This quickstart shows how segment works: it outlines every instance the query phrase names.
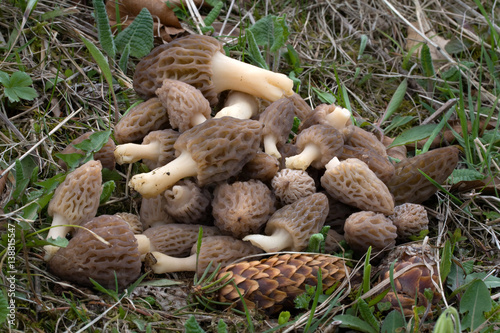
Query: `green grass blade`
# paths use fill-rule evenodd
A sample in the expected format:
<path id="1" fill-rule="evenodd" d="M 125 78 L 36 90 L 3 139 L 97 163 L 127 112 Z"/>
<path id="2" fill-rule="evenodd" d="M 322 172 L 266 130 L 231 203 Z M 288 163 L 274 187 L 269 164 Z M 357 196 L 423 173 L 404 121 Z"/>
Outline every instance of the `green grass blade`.
<path id="1" fill-rule="evenodd" d="M 401 104 L 403 100 L 406 93 L 408 84 L 407 79 L 404 79 L 400 84 L 396 90 L 389 103 L 386 109 L 383 117 L 380 123 L 381 124 L 392 116 L 399 107 Z"/>

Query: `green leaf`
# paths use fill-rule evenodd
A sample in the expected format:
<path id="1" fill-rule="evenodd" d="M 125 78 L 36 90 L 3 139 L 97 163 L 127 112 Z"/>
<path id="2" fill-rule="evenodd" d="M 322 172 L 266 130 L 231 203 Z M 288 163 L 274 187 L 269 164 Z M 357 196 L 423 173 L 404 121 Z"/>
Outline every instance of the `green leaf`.
<path id="1" fill-rule="evenodd" d="M 204 20 L 204 23 L 207 27 L 212 25 L 219 15 L 223 7 L 224 3 L 225 2 L 219 1 L 213 5 L 212 4 L 213 7 Z"/>
<path id="2" fill-rule="evenodd" d="M 337 99 L 333 94 L 329 92 L 325 92 L 313 87 L 312 88 L 312 89 L 321 102 L 328 104 L 335 104 L 337 100 Z"/>
<path id="3" fill-rule="evenodd" d="M 277 52 L 280 48 L 284 46 L 289 34 L 288 26 L 286 24 L 285 17 L 278 17 L 273 15 L 269 15 L 262 18 L 249 28 L 246 30 L 252 32 L 256 41 L 257 45 L 262 46 L 268 47 L 271 52 Z"/>
<path id="4" fill-rule="evenodd" d="M 452 248 L 451 243 L 448 239 L 446 241 L 443 248 L 441 256 L 440 269 L 441 276 L 441 280 L 443 283 L 446 279 L 451 270 L 452 260 Z"/>
<path id="5" fill-rule="evenodd" d="M 100 150 L 108 141 L 111 134 L 111 130 L 106 130 L 108 131 L 96 132 L 90 135 L 88 139 L 86 139 L 79 143 L 73 145 L 75 148 L 80 149 L 86 152 L 96 152 Z"/>
<path id="6" fill-rule="evenodd" d="M 500 288 L 500 278 L 492 275 L 489 275 L 487 278 L 487 273 L 485 272 L 475 272 L 477 273 L 472 273 L 466 276 L 465 282 L 467 283 L 472 281 L 474 279 L 480 279 L 485 283 L 486 287 L 490 289 L 495 288 Z"/>
<path id="7" fill-rule="evenodd" d="M 255 40 L 254 35 L 251 31 L 247 30 L 245 35 L 249 48 L 248 52 L 250 57 L 257 66 L 265 69 L 269 70 L 269 67 L 266 62 L 261 53 Z"/>
<path id="8" fill-rule="evenodd" d="M 217 333 L 227 333 L 227 326 L 223 320 L 221 319 L 220 319 L 217 326 Z"/>
<path id="9" fill-rule="evenodd" d="M 116 185 L 114 181 L 110 180 L 110 181 L 105 182 L 102 187 L 102 192 L 100 198 L 100 204 L 106 203 L 108 201 L 116 187 Z"/>
<path id="10" fill-rule="evenodd" d="M 31 87 L 32 83 L 32 80 L 29 75 L 21 71 L 14 72 L 10 77 L 4 72 L 0 72 L 0 81 L 4 87 L 4 94 L 8 97 L 11 102 L 18 102 L 22 99 L 27 100 L 32 100 L 38 96 L 38 95 L 35 89 Z"/>
<path id="11" fill-rule="evenodd" d="M 358 307 L 362 318 L 367 322 L 378 332 L 380 331 L 380 325 L 378 321 L 375 317 L 369 306 L 364 299 L 360 298 L 358 301 Z"/>
<path id="12" fill-rule="evenodd" d="M 441 314 L 436 322 L 435 327 L 434 325 L 433 333 L 450 333 L 461 332 L 460 323 L 460 319 L 457 310 L 453 307 L 449 307 Z M 455 322 L 459 327 L 455 328 Z"/>
<path id="13" fill-rule="evenodd" d="M 154 36 L 153 35 L 153 18 L 147 9 L 143 8 L 140 13 L 136 16 L 134 20 L 128 27 L 118 34 L 115 40 L 117 51 L 121 53 L 125 50 L 126 46 L 130 44 L 130 55 L 139 58 L 143 57 L 149 53 L 153 47 Z"/>
<path id="14" fill-rule="evenodd" d="M 67 154 L 57 153 L 56 152 L 55 157 L 62 160 L 67 166 L 67 170 L 72 170 L 79 166 L 85 155 L 77 153 L 69 153 Z"/>
<path id="15" fill-rule="evenodd" d="M 278 318 L 278 325 L 282 325 L 286 324 L 289 320 L 291 315 L 289 311 L 281 311 Z"/>
<path id="16" fill-rule="evenodd" d="M 433 133 L 434 129 L 440 124 L 428 124 L 420 126 L 413 127 L 404 131 L 398 136 L 395 139 L 389 147 L 390 148 L 396 146 L 403 145 L 419 141 L 429 137 Z"/>
<path id="17" fill-rule="evenodd" d="M 452 175 L 453 185 L 462 181 L 468 181 L 481 180 L 485 178 L 485 175 L 474 169 L 456 169 L 452 171 Z"/>
<path id="18" fill-rule="evenodd" d="M 45 240 L 40 240 L 40 245 L 51 245 L 61 247 L 63 248 L 67 246 L 69 241 L 64 237 L 58 237 L 56 238 L 57 239 L 49 238 Z"/>
<path id="19" fill-rule="evenodd" d="M 407 84 L 407 79 L 404 79 L 397 88 L 388 105 L 381 123 L 390 118 L 394 112 L 398 109 L 402 102 L 406 93 L 408 82 Z"/>
<path id="20" fill-rule="evenodd" d="M 368 40 L 368 36 L 364 34 L 363 33 L 360 37 L 360 45 L 357 60 L 361 59 L 362 56 L 366 47 Z"/>
<path id="21" fill-rule="evenodd" d="M 130 55 L 130 44 L 127 44 L 125 48 L 122 52 L 119 62 L 119 66 L 123 73 L 127 73 L 127 68 L 128 62 Z"/>
<path id="22" fill-rule="evenodd" d="M 484 313 L 491 310 L 492 306 L 490 293 L 484 282 L 480 280 L 477 280 L 470 285 L 464 293 L 460 302 L 460 313 L 463 314 L 461 324 L 463 329 L 474 330 L 486 321 Z"/>
<path id="23" fill-rule="evenodd" d="M 28 221 L 35 221 L 38 216 L 38 212 L 40 207 L 38 203 L 37 202 L 33 202 L 23 208 L 22 215 L 23 218 Z"/>
<path id="24" fill-rule="evenodd" d="M 16 182 L 14 191 L 12 195 L 15 199 L 19 198 L 24 192 L 29 184 L 32 175 L 34 170 L 36 169 L 36 165 L 31 157 L 29 157 L 22 160 L 23 161 L 17 160 L 15 162 L 15 178 Z"/>
<path id="25" fill-rule="evenodd" d="M 102 73 L 105 79 L 109 86 L 110 87 L 114 86 L 113 85 L 113 80 L 111 70 L 108 62 L 106 58 L 98 48 L 89 40 L 82 36 L 81 35 L 82 40 L 91 54 L 94 59 L 101 70 Z"/>
<path id="26" fill-rule="evenodd" d="M 360 332 L 373 333 L 377 333 L 377 331 L 369 324 L 361 319 L 357 317 L 350 315 L 338 315 L 333 318 L 333 320 L 337 320 L 341 322 L 340 326 L 360 331 Z"/>
<path id="27" fill-rule="evenodd" d="M 98 34 L 98 38 L 101 46 L 110 58 L 114 59 L 116 55 L 116 48 L 111 29 L 108 17 L 105 6 L 103 0 L 94 0 L 93 3 Z"/>
<path id="28" fill-rule="evenodd" d="M 292 66 L 294 73 L 295 71 L 298 75 L 299 74 L 303 71 L 303 68 L 301 68 L 301 64 L 300 57 L 297 52 L 293 47 L 292 45 L 288 44 L 286 45 L 287 51 L 284 55 L 285 58 L 290 66 Z"/>
<path id="29" fill-rule="evenodd" d="M 184 282 L 167 279 L 159 279 L 157 280 L 149 280 L 140 284 L 140 286 L 147 286 L 162 287 L 166 287 L 171 286 L 184 284 L 182 283 Z"/>
<path id="30" fill-rule="evenodd" d="M 413 116 L 402 116 L 396 115 L 391 121 L 391 123 L 384 129 L 384 133 L 388 133 L 394 129 L 398 128 L 405 125 L 406 124 L 415 119 L 415 117 Z"/>
<path id="31" fill-rule="evenodd" d="M 191 315 L 185 323 L 184 327 L 185 329 L 185 333 L 203 333 L 205 332 L 200 326 L 197 322 L 194 316 L 195 315 Z"/>
<path id="32" fill-rule="evenodd" d="M 396 311 L 398 310 L 393 310 L 386 316 L 382 324 L 381 331 L 379 332 L 384 333 L 391 333 L 396 332 L 403 327 L 403 329 L 406 325 L 405 321 L 401 313 L 402 312 Z"/>
<path id="33" fill-rule="evenodd" d="M 422 46 L 421 53 L 421 61 L 423 72 L 426 77 L 434 77 L 435 73 L 433 65 L 432 59 L 428 45 L 424 43 Z"/>
<path id="34" fill-rule="evenodd" d="M 10 82 L 10 78 L 8 73 L 1 71 L 0 72 L 0 83 L 4 86 L 8 86 Z"/>
<path id="35" fill-rule="evenodd" d="M 2 325 L 6 320 L 10 310 L 9 307 L 8 309 L 9 305 L 8 300 L 5 295 L 4 292 L 0 292 L 0 325 Z"/>

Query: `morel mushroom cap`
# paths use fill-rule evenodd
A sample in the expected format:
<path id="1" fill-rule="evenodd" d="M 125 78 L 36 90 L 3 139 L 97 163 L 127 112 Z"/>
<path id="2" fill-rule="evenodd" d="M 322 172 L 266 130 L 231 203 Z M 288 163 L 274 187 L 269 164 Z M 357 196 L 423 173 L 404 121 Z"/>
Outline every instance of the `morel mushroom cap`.
<path id="1" fill-rule="evenodd" d="M 142 159 L 145 164 L 151 169 L 153 169 L 164 165 L 171 161 L 175 158 L 175 150 L 173 147 L 175 142 L 180 135 L 177 131 L 170 129 L 166 129 L 164 130 L 152 131 L 144 137 L 142 144 L 138 144 L 130 143 L 118 145 L 113 153 L 118 164 L 133 163 Z"/>
<path id="2" fill-rule="evenodd" d="M 386 147 L 387 154 L 390 158 L 391 157 L 400 161 L 406 159 L 407 157 L 407 149 L 405 145 L 396 146 L 388 148 L 392 143 L 395 139 L 385 136 L 382 138 L 382 142 Z"/>
<path id="3" fill-rule="evenodd" d="M 284 206 L 273 214 L 266 224 L 265 235 L 250 235 L 243 238 L 243 240 L 248 241 L 268 252 L 275 252 L 283 250 L 300 251 L 307 247 L 309 239 L 311 235 L 320 231 L 325 221 L 328 211 L 328 198 L 322 193 L 316 193 L 306 197 L 302 198 L 289 205 Z"/>
<path id="4" fill-rule="evenodd" d="M 102 190 L 102 178 L 101 173 L 102 167 L 100 161 L 89 161 L 72 172 L 67 175 L 65 180 L 57 187 L 51 200 L 48 206 L 48 214 L 53 217 L 52 226 L 48 233 L 47 238 L 65 237 L 72 228 L 61 225 L 79 225 L 88 221 L 96 215 Z M 59 248 L 51 245 L 46 245 L 44 248 L 46 261 L 50 260 Z"/>
<path id="5" fill-rule="evenodd" d="M 115 159 L 113 153 L 115 148 L 115 144 L 113 140 L 109 138 L 106 144 L 98 151 L 94 153 L 94 160 L 100 161 L 103 168 L 106 168 L 110 170 L 114 170 L 115 166 Z M 85 140 L 89 139 L 93 132 L 88 132 L 83 134 L 75 139 L 65 148 L 61 152 L 61 154 L 70 154 L 75 153 L 84 155 L 84 152 L 80 149 L 75 148 L 74 145 L 81 143 Z M 65 170 L 67 170 L 67 166 L 65 162 L 59 159 L 58 164 Z"/>
<path id="6" fill-rule="evenodd" d="M 295 114 L 294 111 L 294 105 L 292 101 L 286 98 L 282 98 L 272 103 L 260 114 L 259 121 L 264 124 L 263 133 L 263 137 L 264 151 L 268 154 L 277 158 L 281 158 L 278 148 L 286 142 L 292 128 Z"/>
<path id="7" fill-rule="evenodd" d="M 376 174 L 379 179 L 386 183 L 391 179 L 394 174 L 395 170 L 394 166 L 389 160 L 386 156 L 382 156 L 377 153 L 374 149 L 363 147 L 356 147 L 345 144 L 343 145 L 342 152 L 339 157 L 340 160 L 344 160 L 350 158 L 356 158 L 366 163 L 371 170 Z"/>
<path id="8" fill-rule="evenodd" d="M 425 174 L 439 184 L 443 184 L 451 174 L 458 164 L 459 150 L 453 146 L 438 148 L 410 158 L 403 160 L 395 165 L 395 174 L 387 184 L 390 191 L 394 196 L 394 199 L 397 205 L 408 202 L 413 203 L 421 203 L 429 198 L 439 189 L 422 174 Z"/>
<path id="9" fill-rule="evenodd" d="M 213 209 L 212 213 L 215 219 L 214 224 L 217 227 L 223 232 L 237 238 L 241 238 L 247 235 L 261 232 L 264 225 L 275 211 L 275 199 L 270 190 L 265 184 L 257 180 L 252 180 L 244 182 L 238 181 L 232 184 L 222 184 L 216 187 L 214 191 L 214 198 L 212 204 Z"/>
<path id="10" fill-rule="evenodd" d="M 263 152 L 259 151 L 250 161 L 245 164 L 240 174 L 240 178 L 246 180 L 255 179 L 260 180 L 264 182 L 269 182 L 275 176 L 279 169 L 279 162 L 277 158 Z"/>
<path id="11" fill-rule="evenodd" d="M 149 99 L 146 101 L 138 104 L 129 110 L 129 112 L 119 120 L 115 127 L 114 132 L 115 138 L 119 144 L 128 143 L 139 142 L 150 132 L 158 130 L 171 128 L 167 112 L 163 105 L 158 98 L 154 97 Z"/>
<path id="12" fill-rule="evenodd" d="M 249 119 L 257 115 L 259 108 L 260 104 L 258 99 L 254 96 L 241 92 L 233 90 L 228 95 L 224 103 L 224 107 L 218 112 L 216 114 L 213 118 L 220 118 L 224 116 L 229 116 L 241 119 Z"/>
<path id="13" fill-rule="evenodd" d="M 295 109 L 295 115 L 301 120 L 303 120 L 309 117 L 313 112 L 311 108 L 299 94 L 295 93 L 292 95 L 287 97 L 293 102 Z"/>
<path id="14" fill-rule="evenodd" d="M 316 186 L 313 178 L 308 173 L 303 170 L 286 169 L 282 169 L 272 178 L 271 184 L 273 192 L 281 203 L 286 204 L 291 204 L 299 199 L 310 195 L 316 193 Z"/>
<path id="15" fill-rule="evenodd" d="M 317 169 L 321 169 L 334 157 L 338 155 L 342 152 L 342 147 L 344 143 L 343 138 L 340 132 L 331 126 L 319 125 L 314 125 L 298 133 L 296 140 L 296 144 L 300 151 L 301 152 L 297 155 L 285 158 L 286 167 L 292 169 L 300 169 L 305 170 L 310 165 Z"/>
<path id="16" fill-rule="evenodd" d="M 187 179 L 179 182 L 170 189 L 166 190 L 164 194 L 166 201 L 164 208 L 168 214 L 174 218 L 179 223 L 193 224 L 206 222 L 210 216 L 212 196 L 210 192 L 204 188 L 200 188 L 194 181 Z"/>
<path id="17" fill-rule="evenodd" d="M 125 221 L 128 225 L 131 231 L 135 234 L 142 234 L 143 232 L 143 226 L 139 216 L 135 214 L 123 212 L 114 214 L 116 216 L 120 218 Z"/>
<path id="18" fill-rule="evenodd" d="M 428 219 L 427 212 L 424 206 L 418 204 L 408 203 L 403 204 L 399 205 L 394 208 L 394 214 L 390 215 L 389 217 L 393 222 L 397 229 L 398 238 L 402 240 L 409 239 L 410 236 L 418 236 L 421 231 L 428 229 L 429 220 Z"/>
<path id="19" fill-rule="evenodd" d="M 90 277 L 106 288 L 115 289 L 115 273 L 119 290 L 123 289 L 138 278 L 141 272 L 141 262 L 136 240 L 132 232 L 125 221 L 116 216 L 102 215 L 82 225 L 102 238 L 100 239 L 88 231 L 83 229 L 78 231 L 65 248 L 60 249 L 48 263 L 49 270 L 58 277 L 84 286 L 93 286 Z"/>
<path id="20" fill-rule="evenodd" d="M 181 133 L 207 120 L 210 116 L 211 111 L 210 104 L 200 91 L 188 84 L 181 81 L 169 79 L 165 79 L 161 87 L 156 90 L 156 94 L 166 109 L 167 111 L 172 128 L 178 129 Z"/>
<path id="21" fill-rule="evenodd" d="M 326 166 L 326 171 L 321 178 L 321 184 L 330 195 L 335 199 L 349 205 L 355 206 L 362 210 L 367 210 L 384 213 L 388 215 L 393 213 L 394 207 L 394 200 L 386 185 L 369 168 L 366 163 L 354 158 L 347 159 L 341 162 L 335 157 Z"/>
<path id="22" fill-rule="evenodd" d="M 397 229 L 390 219 L 386 217 L 382 214 L 369 211 L 362 211 L 360 212 L 354 213 L 346 219 L 344 227 L 344 236 L 346 241 L 356 253 L 361 254 L 367 251 L 370 246 L 372 247 L 374 251 L 380 251 L 386 248 L 394 247 L 397 235 Z"/>
<path id="23" fill-rule="evenodd" d="M 303 119 L 304 120 L 299 127 L 300 131 L 301 131 L 313 125 L 320 124 L 333 127 L 338 130 L 345 128 L 350 122 L 351 112 L 344 108 L 335 105 L 319 104 L 308 117 Z"/>
<path id="24" fill-rule="evenodd" d="M 238 90 L 254 96 L 273 101 L 280 99 L 284 96 L 293 94 L 293 81 L 283 74 L 276 73 L 256 67 L 228 57 L 224 54 L 222 44 L 214 38 L 201 35 L 189 35 L 158 47 L 140 61 L 136 68 L 133 80 L 136 92 L 143 96 L 152 97 L 156 89 L 160 87 L 165 79 L 176 79 L 187 83 L 199 89 L 210 102 L 212 106 L 217 104 L 219 93 L 226 90 Z"/>
<path id="25" fill-rule="evenodd" d="M 198 241 L 199 228 L 202 228 L 203 234 L 203 238 L 210 236 L 220 235 L 221 233 L 219 229 L 213 226 L 204 226 L 192 224 L 169 224 L 165 225 L 160 225 L 149 228 L 143 234 L 150 240 L 150 248 L 149 252 L 156 251 L 170 256 L 179 257 L 189 256 L 193 245 Z"/>
<path id="26" fill-rule="evenodd" d="M 174 219 L 166 212 L 165 207 L 166 203 L 166 199 L 163 194 L 161 194 L 147 198 L 142 198 L 140 210 L 140 219 L 143 226 L 143 231 L 153 226 L 160 225 L 175 223 Z"/>
<path id="27" fill-rule="evenodd" d="M 218 264 L 224 266 L 236 260 L 246 256 L 262 253 L 262 250 L 248 243 L 234 238 L 230 236 L 210 236 L 202 239 L 198 260 L 198 270 L 196 267 L 196 254 L 197 244 L 194 244 L 191 250 L 191 256 L 184 258 L 178 258 L 166 255 L 156 251 L 151 252 L 151 255 L 146 257 L 147 266 L 152 269 L 153 273 L 159 274 L 171 272 L 188 271 L 196 271 L 202 274 L 207 268 L 212 261 L 211 271 L 215 270 Z"/>
<path id="28" fill-rule="evenodd" d="M 377 154 L 387 159 L 387 154 L 385 145 L 372 133 L 367 131 L 362 128 L 353 125 L 349 125 L 342 130 L 344 137 L 345 144 L 354 147 L 361 147 L 370 149 L 375 150 L 376 154 Z"/>
<path id="29" fill-rule="evenodd" d="M 164 166 L 147 173 L 133 176 L 128 184 L 147 198 L 160 194 L 169 188 L 179 180 L 186 177 L 196 176 L 199 185 L 203 186 L 207 184 L 223 181 L 239 173 L 245 164 L 253 158 L 257 152 L 260 145 L 262 126 L 258 121 L 237 119 L 232 117 L 221 117 L 223 118 L 210 119 L 199 125 L 194 127 L 180 135 L 174 146 L 179 155 L 176 159 Z"/>

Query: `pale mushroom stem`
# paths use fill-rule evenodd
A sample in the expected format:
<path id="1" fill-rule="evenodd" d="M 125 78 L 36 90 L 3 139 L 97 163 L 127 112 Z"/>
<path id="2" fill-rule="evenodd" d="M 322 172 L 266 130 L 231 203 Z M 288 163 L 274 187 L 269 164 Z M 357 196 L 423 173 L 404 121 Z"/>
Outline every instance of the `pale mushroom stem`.
<path id="1" fill-rule="evenodd" d="M 195 176 L 197 175 L 197 163 L 192 158 L 190 153 L 186 151 L 182 151 L 178 157 L 164 166 L 155 169 L 148 173 L 137 174 L 130 179 L 129 186 L 133 188 L 140 193 L 145 198 L 153 197 L 162 193 L 166 190 L 174 185 L 178 181 L 183 178 Z"/>
<path id="2" fill-rule="evenodd" d="M 172 272 L 191 271 L 196 271 L 196 253 L 190 256 L 185 258 L 178 258 L 166 255 L 156 251 L 151 252 L 155 259 L 156 259 L 156 263 L 149 266 L 155 274 L 159 274 Z"/>
<path id="3" fill-rule="evenodd" d="M 141 261 L 144 261 L 144 258 L 147 253 L 155 249 L 153 248 L 149 238 L 145 235 L 140 234 L 138 235 L 134 235 L 136 239 L 138 245 L 138 249 L 141 256 Z"/>
<path id="4" fill-rule="evenodd" d="M 270 134 L 266 135 L 265 135 L 263 140 L 264 146 L 264 152 L 268 154 L 279 159 L 281 158 L 281 154 L 279 152 L 277 148 L 277 138 L 275 135 Z"/>
<path id="5" fill-rule="evenodd" d="M 318 146 L 314 144 L 307 144 L 303 150 L 300 154 L 294 156 L 288 157 L 285 160 L 286 167 L 290 169 L 297 169 L 306 170 L 310 165 L 313 161 L 321 157 L 321 152 Z"/>
<path id="6" fill-rule="evenodd" d="M 212 58 L 211 65 L 213 75 L 212 81 L 217 92 L 221 92 L 227 90 L 238 90 L 273 102 L 285 96 L 289 96 L 293 95 L 293 81 L 283 74 L 277 73 L 254 66 L 229 57 L 220 52 L 216 52 Z"/>
<path id="7" fill-rule="evenodd" d="M 351 115 L 350 111 L 344 108 L 338 107 L 336 107 L 333 112 L 329 113 L 325 117 L 329 125 L 333 127 L 338 130 L 340 130 L 344 128 L 347 124 L 350 119 Z"/>
<path id="8" fill-rule="evenodd" d="M 191 123 L 192 127 L 193 127 L 202 123 L 206 121 L 208 119 L 201 113 L 196 113 L 192 116 L 191 121 Z"/>
<path id="9" fill-rule="evenodd" d="M 116 146 L 114 153 L 114 156 L 117 163 L 121 165 L 125 163 L 133 163 L 143 159 L 157 160 L 161 150 L 161 146 L 159 142 L 150 142 L 152 143 L 141 145 L 143 144 L 137 144 L 129 143 Z"/>
<path id="10" fill-rule="evenodd" d="M 263 235 L 257 234 L 245 236 L 243 239 L 245 241 L 250 241 L 253 245 L 262 249 L 266 252 L 277 252 L 292 247 L 293 241 L 289 233 L 284 229 L 277 228 L 271 235 Z"/>
<path id="11" fill-rule="evenodd" d="M 333 157 L 325 166 L 326 169 L 329 170 L 336 168 L 340 163 L 339 159 L 337 157 Z"/>
<path id="12" fill-rule="evenodd" d="M 191 192 L 186 185 L 176 185 L 172 187 L 172 195 L 170 199 L 175 200 L 176 206 L 182 206 L 189 202 L 191 198 Z"/>
<path id="13" fill-rule="evenodd" d="M 59 238 L 57 237 L 65 238 L 67 233 L 71 230 L 71 227 L 63 226 L 68 224 L 67 220 L 63 215 L 59 214 L 54 214 L 52 222 L 52 228 L 48 231 L 47 239 L 51 238 L 54 239 Z M 60 248 L 56 246 L 50 245 L 45 245 L 44 248 L 45 253 L 44 260 L 48 262 L 55 254 Z"/>
<path id="14" fill-rule="evenodd" d="M 220 110 L 213 118 L 220 118 L 226 116 L 230 116 L 241 119 L 249 119 L 257 114 L 258 110 L 258 103 L 257 99 L 253 96 L 242 92 L 234 91 L 229 94 L 225 103 L 225 107 Z"/>

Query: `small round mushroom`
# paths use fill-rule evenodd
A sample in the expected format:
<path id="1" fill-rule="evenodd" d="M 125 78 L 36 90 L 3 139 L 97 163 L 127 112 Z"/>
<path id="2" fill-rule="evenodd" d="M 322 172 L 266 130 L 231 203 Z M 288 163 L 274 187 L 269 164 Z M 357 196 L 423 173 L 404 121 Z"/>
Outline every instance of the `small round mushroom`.
<path id="1" fill-rule="evenodd" d="M 48 214 L 53 217 L 52 224 L 52 228 L 48 231 L 47 239 L 60 237 L 64 238 L 71 228 L 64 225 L 79 225 L 88 221 L 96 215 L 102 190 L 102 178 L 101 173 L 102 167 L 100 161 L 89 161 L 72 172 L 67 175 L 65 179 L 56 189 L 53 196 L 48 205 Z M 45 261 L 50 260 L 60 247 L 49 245 L 44 246 L 45 254 Z"/>
<path id="2" fill-rule="evenodd" d="M 113 140 L 109 138 L 106 144 L 98 151 L 94 153 L 94 160 L 97 160 L 101 162 L 102 167 L 111 170 L 115 170 L 115 159 L 113 153 L 115 148 L 115 144 Z M 84 155 L 84 151 L 73 146 L 80 143 L 88 139 L 94 132 L 88 132 L 81 135 L 75 139 L 65 148 L 61 152 L 61 154 L 70 154 L 75 153 Z M 67 166 L 65 162 L 59 159 L 58 163 L 66 172 Z"/>
<path id="3" fill-rule="evenodd" d="M 284 204 L 290 204 L 301 198 L 306 197 L 316 192 L 316 186 L 313 178 L 308 173 L 303 170 L 286 169 L 282 169 L 272 178 L 271 184 L 273 192 L 280 202 Z"/>
<path id="4" fill-rule="evenodd" d="M 170 123 L 173 129 L 178 129 L 181 133 L 205 121 L 210 117 L 211 111 L 210 104 L 200 91 L 188 84 L 178 80 L 169 79 L 165 79 L 161 87 L 156 90 L 156 94 L 166 109 L 169 117 Z"/>
<path id="5" fill-rule="evenodd" d="M 211 209 L 212 195 L 207 189 L 199 187 L 196 183 L 189 179 L 188 179 L 177 182 L 172 188 L 165 191 L 164 194 L 166 201 L 164 208 L 168 214 L 174 218 L 178 223 L 193 224 L 203 223 L 209 220 Z"/>
<path id="6" fill-rule="evenodd" d="M 308 117 L 303 119 L 303 121 L 299 127 L 300 131 L 304 130 L 309 127 L 318 124 L 334 127 L 335 129 L 340 130 L 346 127 L 350 122 L 351 112 L 344 108 L 337 106 L 333 104 L 330 105 L 326 104 L 319 104 Z"/>
<path id="7" fill-rule="evenodd" d="M 246 163 L 254 157 L 260 146 L 262 126 L 258 121 L 237 119 L 232 117 L 221 117 L 223 118 L 210 119 L 180 135 L 174 146 L 178 153 L 178 157 L 166 165 L 150 172 L 133 176 L 128 184 L 147 198 L 160 194 L 172 186 L 182 178 L 196 176 L 199 187 L 212 183 L 218 183 L 238 174 Z"/>
<path id="8" fill-rule="evenodd" d="M 293 95 L 293 81 L 283 74 L 273 72 L 230 58 L 224 54 L 223 45 L 213 37 L 192 34 L 186 37 L 179 38 L 169 43 L 157 47 L 147 56 L 142 59 L 137 65 L 133 80 L 135 89 L 138 94 L 149 97 L 154 96 L 154 91 L 162 85 L 165 79 L 176 79 L 192 85 L 201 91 L 213 107 L 218 103 L 218 93 L 227 90 L 237 90 L 254 96 L 272 101 L 278 100 L 286 95 Z"/>
<path id="9" fill-rule="evenodd" d="M 353 214 L 347 218 L 344 227 L 344 236 L 346 241 L 353 250 L 358 254 L 362 254 L 366 252 L 371 245 L 374 251 L 379 251 L 391 248 L 395 246 L 397 234 L 397 229 L 390 219 L 382 214 L 369 211 L 362 211 Z"/>
<path id="10" fill-rule="evenodd" d="M 269 218 L 275 211 L 275 199 L 270 190 L 265 184 L 257 180 L 252 180 L 244 182 L 238 181 L 231 184 L 222 184 L 217 186 L 214 191 L 214 198 L 212 204 L 213 209 L 212 213 L 215 219 L 214 224 L 217 227 L 223 232 L 237 238 L 242 238 L 247 235 L 260 232 Z"/>
<path id="11" fill-rule="evenodd" d="M 301 152 L 297 155 L 285 158 L 286 167 L 292 169 L 300 169 L 304 170 L 311 166 L 317 169 L 321 169 L 334 157 L 338 155 L 342 152 L 343 138 L 340 132 L 331 126 L 317 124 L 305 129 L 298 134 L 296 144 L 300 151 Z"/>
<path id="12" fill-rule="evenodd" d="M 250 161 L 245 164 L 239 176 L 240 180 L 246 180 L 255 179 L 260 180 L 266 183 L 270 181 L 275 175 L 279 169 L 279 163 L 278 159 L 270 155 L 263 152 L 259 151 Z"/>
<path id="13" fill-rule="evenodd" d="M 425 207 L 419 204 L 407 203 L 399 205 L 394 208 L 394 214 L 390 215 L 389 217 L 397 228 L 397 232 L 399 240 L 407 240 L 411 236 L 418 236 L 421 231 L 429 229 L 428 228 L 429 221 Z"/>
<path id="14" fill-rule="evenodd" d="M 304 120 L 310 116 L 313 112 L 311 108 L 299 94 L 295 93 L 293 95 L 286 97 L 289 99 L 293 102 L 295 109 L 295 114 L 300 120 Z"/>
<path id="15" fill-rule="evenodd" d="M 346 204 L 354 206 L 362 210 L 368 210 L 378 212 L 389 215 L 393 213 L 394 207 L 394 200 L 386 185 L 369 168 L 367 164 L 358 159 L 354 158 L 347 159 L 341 162 L 337 158 L 333 158 L 326 166 L 326 170 L 324 174 L 321 178 L 321 184 L 325 189 L 333 198 Z"/>
<path id="16" fill-rule="evenodd" d="M 284 250 L 296 251 L 300 251 L 307 247 L 309 239 L 311 235 L 319 232 L 323 226 L 328 212 L 328 198 L 322 193 L 316 193 L 306 197 L 302 198 L 289 205 L 284 206 L 273 214 L 266 224 L 265 235 L 249 235 L 243 238 L 244 241 L 248 241 L 267 252 L 276 252 Z"/>
<path id="17" fill-rule="evenodd" d="M 120 164 L 137 162 L 142 159 L 144 163 L 151 169 L 153 169 L 167 164 L 175 158 L 175 150 L 173 147 L 175 142 L 180 135 L 177 131 L 170 129 L 166 129 L 164 130 L 152 131 L 144 137 L 142 144 L 129 143 L 118 145 L 114 151 L 114 155 L 117 163 Z"/>
<path id="18" fill-rule="evenodd" d="M 259 110 L 260 103 L 256 97 L 245 93 L 233 90 L 228 95 L 225 101 L 224 106 L 219 112 L 217 112 L 214 118 L 220 118 L 225 116 L 229 116 L 241 119 L 249 119 L 257 115 Z"/>
<path id="19" fill-rule="evenodd" d="M 211 271 L 215 270 L 218 264 L 224 266 L 238 259 L 251 255 L 262 253 L 262 250 L 248 243 L 234 238 L 230 236 L 210 236 L 202 239 L 198 260 L 198 269 L 196 266 L 196 255 L 197 244 L 193 245 L 190 256 L 186 258 L 179 258 L 166 255 L 156 251 L 151 252 L 146 258 L 146 264 L 154 273 L 159 274 L 172 272 L 189 271 L 197 271 L 199 275 L 207 269 L 209 264 L 212 262 Z"/>
<path id="20" fill-rule="evenodd" d="M 138 104 L 130 109 L 127 114 L 122 117 L 116 125 L 114 131 L 114 135 L 116 140 L 119 144 L 139 142 L 150 132 L 170 128 L 170 124 L 167 112 L 163 105 L 157 97 L 154 97 Z"/>
<path id="21" fill-rule="evenodd" d="M 48 263 L 49 270 L 59 278 L 73 282 L 83 286 L 93 286 L 89 278 L 94 280 L 106 288 L 114 290 L 117 286 L 120 291 L 124 289 L 139 277 L 141 272 L 141 262 L 136 239 L 125 221 L 116 216 L 108 215 L 102 215 L 92 219 L 83 225 L 84 229 L 79 229 L 75 236 L 71 239 L 66 247 L 58 250 Z"/>
<path id="22" fill-rule="evenodd" d="M 143 226 L 141 220 L 140 222 L 140 217 L 135 214 L 123 212 L 119 212 L 121 213 L 115 213 L 114 215 L 120 218 L 126 222 L 129 226 L 130 229 L 135 235 L 144 233 L 143 232 Z"/>
<path id="23" fill-rule="evenodd" d="M 263 139 L 264 151 L 268 154 L 277 158 L 281 158 L 278 148 L 284 144 L 287 140 L 293 126 L 294 117 L 295 115 L 293 102 L 287 98 L 282 98 L 272 103 L 260 114 L 259 121 L 264 124 L 263 133 Z"/>
<path id="24" fill-rule="evenodd" d="M 175 223 L 175 220 L 166 212 L 165 207 L 166 203 L 166 199 L 163 194 L 160 194 L 155 196 L 147 198 L 143 197 L 141 202 L 140 213 L 140 220 L 143 226 L 144 231 L 153 226 Z"/>

